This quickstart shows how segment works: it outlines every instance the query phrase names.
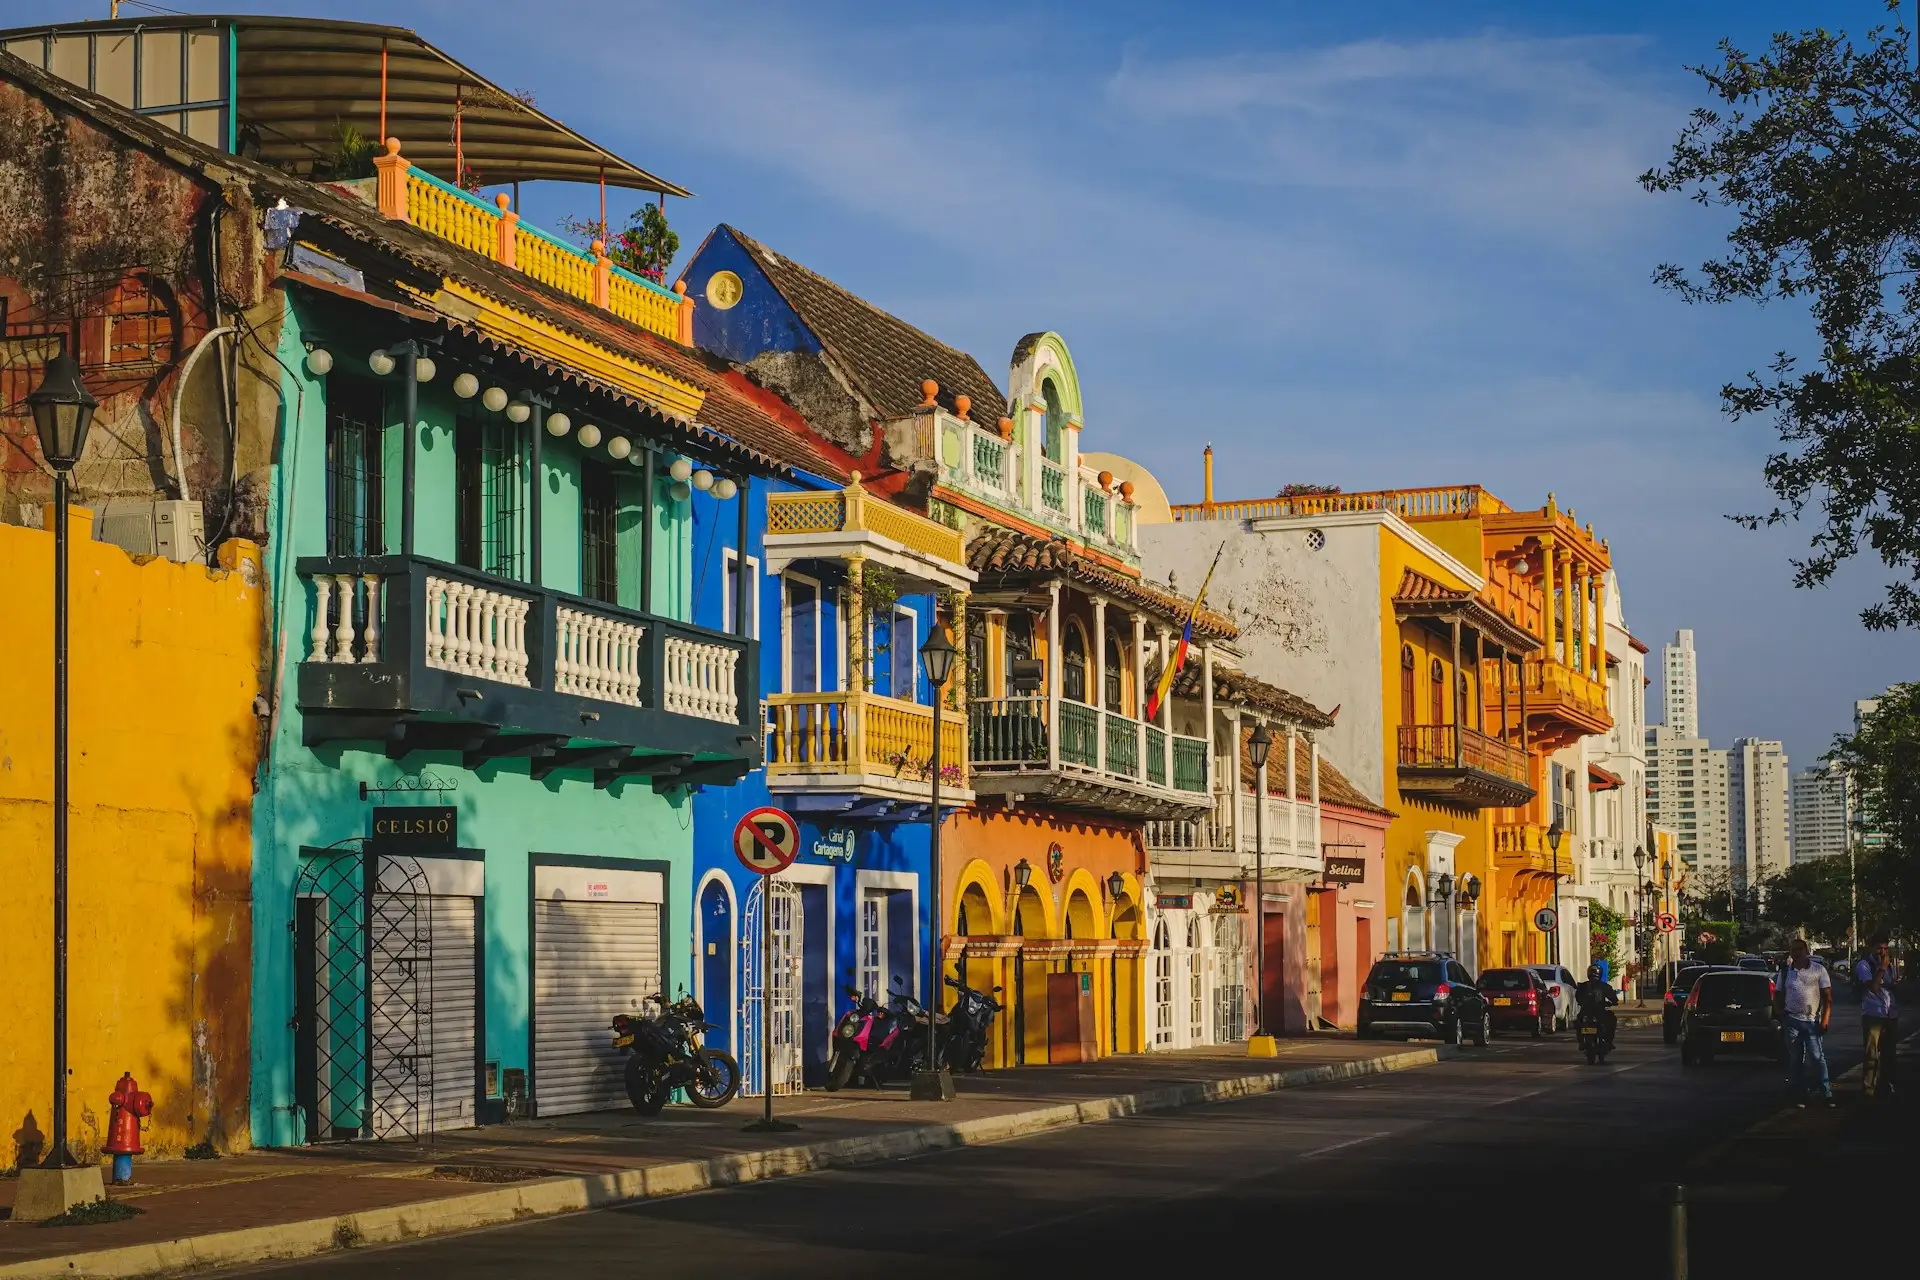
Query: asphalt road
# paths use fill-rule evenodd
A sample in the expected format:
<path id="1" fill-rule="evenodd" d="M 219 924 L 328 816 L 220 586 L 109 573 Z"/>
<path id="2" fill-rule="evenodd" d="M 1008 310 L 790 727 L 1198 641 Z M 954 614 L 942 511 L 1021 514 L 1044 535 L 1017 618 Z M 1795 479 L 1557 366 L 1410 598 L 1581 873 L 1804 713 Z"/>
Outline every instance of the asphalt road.
<path id="1" fill-rule="evenodd" d="M 1800 1254 L 1833 1262 L 1847 1240 L 1843 1203 L 1808 1185 L 1744 1185 L 1727 1141 L 1784 1106 L 1780 1067 L 1757 1057 L 1684 1070 L 1655 1030 L 1629 1030 L 1607 1063 L 1589 1067 L 1564 1035 L 1542 1043 L 1509 1038 L 1436 1067 L 1151 1116 L 869 1167 L 823 1173 L 255 1271 L 310 1280 L 458 1275 L 464 1278 L 646 1274 L 718 1276 L 990 1276 L 1173 1265 L 1177 1274 L 1280 1270 L 1325 1263 L 1349 1275 L 1483 1274 L 1504 1264 L 1533 1266 L 1548 1276 L 1662 1277 L 1666 1217 L 1654 1189 L 1678 1179 L 1695 1188 L 1691 1280 L 1776 1270 Z M 1843 1006 L 1830 1039 L 1836 1074 L 1858 1061 L 1854 1012 Z M 1821 1161 L 1821 1187 L 1847 1171 Z"/>

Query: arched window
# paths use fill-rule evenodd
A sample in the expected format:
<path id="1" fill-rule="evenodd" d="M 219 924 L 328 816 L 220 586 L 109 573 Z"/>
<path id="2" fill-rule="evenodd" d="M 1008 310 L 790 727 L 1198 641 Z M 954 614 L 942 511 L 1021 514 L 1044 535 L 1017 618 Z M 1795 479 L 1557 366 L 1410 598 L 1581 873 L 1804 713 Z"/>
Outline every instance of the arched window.
<path id="1" fill-rule="evenodd" d="M 1470 721 L 1469 682 L 1465 672 L 1459 672 L 1456 677 L 1455 722 L 1462 727 L 1468 726 Z"/>
<path id="2" fill-rule="evenodd" d="M 1401 657 L 1401 720 L 1403 725 L 1412 726 L 1418 722 L 1415 684 L 1415 658 L 1411 645 L 1403 645 Z"/>
<path id="3" fill-rule="evenodd" d="M 1431 659 L 1430 672 L 1431 723 L 1437 726 L 1448 724 L 1445 705 L 1446 699 L 1446 685 L 1444 669 L 1439 659 Z"/>
<path id="4" fill-rule="evenodd" d="M 1076 623 L 1069 623 L 1063 641 L 1062 690 L 1063 696 L 1070 700 L 1082 703 L 1089 703 L 1089 691 L 1087 687 L 1087 665 L 1088 659 L 1085 636 Z"/>
<path id="5" fill-rule="evenodd" d="M 1110 631 L 1106 638 L 1106 649 L 1104 679 L 1104 697 L 1106 710 L 1116 713 L 1124 713 L 1123 696 L 1123 652 L 1117 636 Z"/>
<path id="6" fill-rule="evenodd" d="M 1045 418 L 1043 442 L 1044 457 L 1056 463 L 1063 462 L 1066 415 L 1057 386 L 1051 378 L 1043 379 L 1042 392 L 1045 403 Z"/>

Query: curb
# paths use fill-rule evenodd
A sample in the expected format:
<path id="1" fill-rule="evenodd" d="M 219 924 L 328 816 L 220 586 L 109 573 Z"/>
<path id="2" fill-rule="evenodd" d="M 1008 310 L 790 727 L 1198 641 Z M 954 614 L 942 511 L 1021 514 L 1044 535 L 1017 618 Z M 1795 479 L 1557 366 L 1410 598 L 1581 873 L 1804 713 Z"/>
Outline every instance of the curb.
<path id="1" fill-rule="evenodd" d="M 957 1147 L 988 1144 L 1079 1125 L 1100 1123 L 1135 1115 L 1249 1097 L 1290 1088 L 1418 1068 L 1457 1056 L 1448 1045 L 1341 1063 L 1178 1085 L 1022 1112 L 803 1145 L 640 1168 L 613 1174 L 543 1179 L 505 1188 L 338 1216 L 32 1260 L 0 1266 L 0 1280 L 49 1280 L 53 1277 L 125 1280 L 210 1268 L 301 1259 L 339 1250 L 411 1241 L 534 1218 L 742 1184 L 825 1169 L 894 1160 Z"/>

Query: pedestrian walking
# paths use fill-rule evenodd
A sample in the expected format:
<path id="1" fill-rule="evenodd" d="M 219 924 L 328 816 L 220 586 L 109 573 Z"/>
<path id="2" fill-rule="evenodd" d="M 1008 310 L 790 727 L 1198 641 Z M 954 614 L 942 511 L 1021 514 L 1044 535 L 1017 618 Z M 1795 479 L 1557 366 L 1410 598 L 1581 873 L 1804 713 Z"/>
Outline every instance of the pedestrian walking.
<path id="1" fill-rule="evenodd" d="M 1832 1010 L 1832 978 L 1825 966 L 1812 963 L 1809 946 L 1804 938 L 1795 938 L 1789 948 L 1789 961 L 1782 974 L 1780 998 L 1782 1007 L 1789 1090 L 1796 1104 L 1804 1108 L 1812 1098 L 1833 1106 L 1824 1041 Z"/>
<path id="2" fill-rule="evenodd" d="M 1895 1094 L 1896 1045 L 1898 1037 L 1898 1011 L 1894 992 L 1895 972 L 1885 939 L 1876 938 L 1866 954 L 1855 963 L 1853 976 L 1859 988 L 1865 1057 L 1862 1074 L 1863 1092 L 1869 1098 L 1890 1097 Z"/>

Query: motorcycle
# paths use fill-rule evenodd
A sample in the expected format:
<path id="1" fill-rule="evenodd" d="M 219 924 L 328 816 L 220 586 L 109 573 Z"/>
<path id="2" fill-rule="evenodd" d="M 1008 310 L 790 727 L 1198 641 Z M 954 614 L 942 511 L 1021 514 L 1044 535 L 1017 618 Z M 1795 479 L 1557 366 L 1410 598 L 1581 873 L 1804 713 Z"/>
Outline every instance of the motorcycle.
<path id="1" fill-rule="evenodd" d="M 1578 1016 L 1576 1025 L 1579 1049 L 1585 1056 L 1589 1064 L 1600 1064 L 1614 1047 L 1613 1037 L 1602 1033 L 1600 1017 L 1596 1011 L 1583 1010 Z"/>
<path id="2" fill-rule="evenodd" d="M 949 1032 L 943 1056 L 950 1071 L 973 1072 L 982 1070 L 993 1017 L 1005 1007 L 991 995 L 973 988 L 954 978 L 943 978 L 944 984 L 959 993 L 949 1016 Z M 1002 989 L 996 985 L 991 991 L 998 994 Z"/>
<path id="3" fill-rule="evenodd" d="M 854 987 L 843 988 L 854 1004 L 836 1024 L 831 1039 L 826 1090 L 838 1091 L 858 1075 L 869 1078 L 877 1085 L 873 1072 L 874 1058 L 899 1035 L 899 1029 L 889 1011 L 872 998 Z"/>
<path id="4" fill-rule="evenodd" d="M 736 1059 L 726 1051 L 706 1048 L 700 1042 L 701 1035 L 719 1027 L 705 1020 L 703 1009 L 693 997 L 684 995 L 669 1005 L 662 993 L 646 997 L 646 1001 L 660 1005 L 659 1013 L 635 1018 L 622 1014 L 613 1018 L 614 1049 L 629 1053 L 624 1070 L 625 1088 L 634 1111 L 650 1117 L 660 1113 L 675 1089 L 682 1089 L 693 1106 L 706 1110 L 725 1106 L 738 1092 L 742 1076 Z"/>

